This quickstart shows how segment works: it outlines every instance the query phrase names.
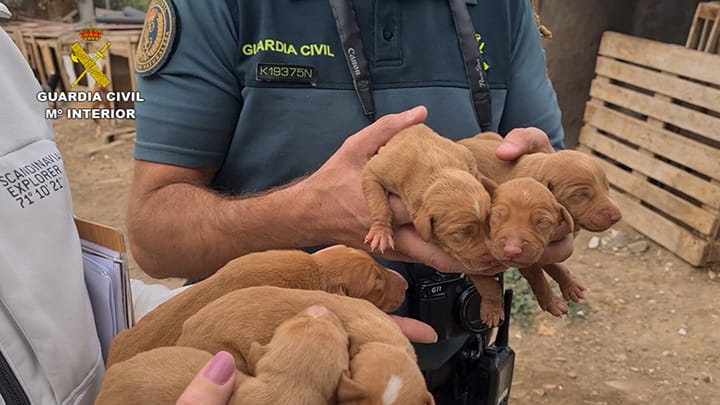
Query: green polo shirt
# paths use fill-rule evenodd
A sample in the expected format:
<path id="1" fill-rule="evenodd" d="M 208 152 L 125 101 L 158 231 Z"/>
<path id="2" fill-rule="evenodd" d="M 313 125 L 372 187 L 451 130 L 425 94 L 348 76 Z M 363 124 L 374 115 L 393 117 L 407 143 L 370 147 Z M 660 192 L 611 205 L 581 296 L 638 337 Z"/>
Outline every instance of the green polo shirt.
<path id="1" fill-rule="evenodd" d="M 261 1 L 223 0 L 202 1 L 182 0 L 154 0 L 142 39 L 137 87 L 146 101 L 137 104 L 137 142 L 134 158 L 186 167 L 219 169 L 212 185 L 229 193 L 259 192 L 315 171 L 348 137 L 370 123 L 358 102 L 343 53 L 333 13 L 328 0 L 283 0 Z M 426 105 L 429 112 L 426 124 L 453 140 L 479 133 L 448 0 L 349 0 L 353 5 L 370 65 L 377 116 L 398 112 L 417 105 Z M 492 129 L 503 134 L 516 127 L 536 126 L 548 132 L 556 149 L 562 147 L 563 133 L 555 93 L 547 77 L 544 56 L 529 0 L 477 0 L 466 1 L 487 67 L 492 103 Z"/>

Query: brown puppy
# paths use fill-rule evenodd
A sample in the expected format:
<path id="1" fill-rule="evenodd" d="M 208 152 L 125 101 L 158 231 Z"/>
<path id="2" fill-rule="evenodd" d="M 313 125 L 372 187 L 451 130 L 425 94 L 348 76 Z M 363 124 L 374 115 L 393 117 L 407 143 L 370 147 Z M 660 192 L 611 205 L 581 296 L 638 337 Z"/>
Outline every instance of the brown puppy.
<path id="1" fill-rule="evenodd" d="M 334 246 L 311 255 L 300 250 L 276 250 L 249 254 L 232 260 L 216 273 L 163 303 L 143 317 L 135 326 L 119 333 L 112 342 L 107 361 L 107 366 L 127 359 L 140 352 L 163 346 L 174 345 L 181 332 L 182 323 L 207 304 L 229 292 L 250 286 L 271 285 L 290 288 L 322 290 L 344 295 L 367 299 L 385 311 L 393 311 L 403 302 L 407 282 L 401 275 L 380 265 L 366 252 L 343 246 Z"/>
<path id="2" fill-rule="evenodd" d="M 255 341 L 261 344 L 269 342 L 276 327 L 284 320 L 296 314 L 302 309 L 315 304 L 323 305 L 338 316 L 351 338 L 350 355 L 355 355 L 359 350 L 360 345 L 369 342 L 381 342 L 397 347 L 407 353 L 408 357 L 405 367 L 416 368 L 416 357 L 413 347 L 390 317 L 368 301 L 319 291 L 290 289 L 267 286 L 261 287 L 251 287 L 231 292 L 212 302 L 187 319 L 182 327 L 182 333 L 177 341 L 177 345 L 194 347 L 212 352 L 223 350 L 230 352 L 235 358 L 237 368 L 241 371 L 248 371 L 247 362 L 251 343 Z"/>
<path id="3" fill-rule="evenodd" d="M 252 343 L 248 359 L 256 377 L 247 377 L 243 373 L 229 403 L 234 405 L 281 404 L 315 405 L 341 403 L 361 397 L 356 383 L 349 379 L 349 337 L 336 316 L 323 306 L 313 305 L 281 323 L 276 329 L 270 342 L 265 346 Z M 211 355 L 197 349 L 174 346 L 145 352 L 110 368 L 98 400 L 98 404 L 131 403 L 173 403 Z M 342 397 L 347 392 L 350 396 Z"/>
<path id="4" fill-rule="evenodd" d="M 529 177 L 520 177 L 503 183 L 497 187 L 493 196 L 490 220 L 490 226 L 491 252 L 496 259 L 508 267 L 525 267 L 535 264 L 540 258 L 545 248 L 549 244 L 556 229 L 564 221 L 568 222 L 572 229 L 574 222 L 567 209 L 558 202 L 550 190 L 539 182 Z"/>
<path id="5" fill-rule="evenodd" d="M 465 147 L 441 136 L 425 125 L 419 124 L 399 132 L 378 151 L 368 162 L 362 174 L 362 185 L 371 218 L 371 226 L 365 240 L 372 250 L 394 248 L 392 232 L 392 217 L 388 197 L 389 192 L 398 195 L 407 208 L 416 230 L 425 241 L 434 242 L 463 264 L 481 295 L 489 298 L 482 300 L 481 317 L 489 326 L 495 326 L 503 316 L 501 300 L 494 298 L 501 295 L 500 287 L 494 278 L 476 274 L 488 266 L 488 230 L 487 221 L 490 210 L 490 195 L 497 184 L 479 173 L 474 157 Z"/>
<path id="6" fill-rule="evenodd" d="M 356 388 L 357 384 L 349 379 L 349 338 L 338 317 L 322 305 L 312 305 L 299 314 L 284 321 L 277 327 L 270 342 L 265 346 L 252 342 L 248 355 L 248 365 L 255 377 L 249 378 L 235 390 L 234 396 L 236 404 L 283 404 L 316 405 L 340 403 L 360 397 Z M 345 398 L 345 393 L 351 393 Z"/>
<path id="7" fill-rule="evenodd" d="M 159 405 L 175 404 L 178 398 L 195 376 L 209 360 L 212 356 L 209 352 L 187 347 L 170 346 L 155 349 L 141 353 L 125 361 L 117 363 L 108 369 L 105 376 L 95 404 L 102 405 L 153 404 Z M 249 377 L 238 371 L 236 375 L 236 388 Z"/>
<path id="8" fill-rule="evenodd" d="M 541 256 L 545 248 L 549 244 L 556 229 L 564 220 L 572 229 L 575 223 L 566 208 L 559 203 L 547 187 L 530 177 L 521 177 L 504 182 L 497 188 L 493 197 L 492 210 L 490 222 L 491 252 L 497 260 L 509 267 L 518 267 L 531 286 L 541 308 L 557 316 L 567 312 L 568 306 L 554 294 L 544 278 L 542 270 L 533 266 Z"/>
<path id="9" fill-rule="evenodd" d="M 407 353 L 399 348 L 378 342 L 369 342 L 360 346 L 359 351 L 352 359 L 350 364 L 352 379 L 361 390 L 362 398 L 348 403 L 354 405 L 434 405 L 435 401 L 431 393 L 427 391 L 423 375 L 415 368 L 409 368 L 404 366 L 407 362 Z"/>
<path id="10" fill-rule="evenodd" d="M 592 156 L 578 151 L 564 150 L 553 153 L 537 153 L 525 155 L 513 162 L 503 161 L 495 157 L 495 151 L 502 140 L 501 136 L 495 133 L 487 132 L 457 142 L 469 149 L 475 155 L 479 171 L 499 183 L 518 177 L 531 177 L 546 185 L 553 193 L 560 204 L 566 207 L 573 218 L 577 227 L 596 232 L 604 231 L 621 219 L 621 212 L 610 196 L 609 184 L 602 164 Z"/>
<path id="11" fill-rule="evenodd" d="M 559 203 L 567 209 L 574 221 L 575 230 L 581 228 L 596 232 L 604 231 L 621 219 L 622 215 L 619 209 L 610 197 L 609 185 L 605 170 L 598 160 L 587 154 L 571 150 L 565 150 L 552 153 L 537 153 L 525 155 L 512 162 L 499 160 L 494 153 L 503 138 L 497 133 L 487 132 L 457 142 L 469 149 L 474 154 L 479 170 L 492 179 L 500 183 L 519 177 L 531 177 L 548 187 Z M 548 299 L 552 292 L 539 266 L 519 269 L 530 284 L 537 297 L 546 297 L 540 301 L 555 303 L 544 308 L 556 316 L 567 312 L 567 306 L 555 298 Z M 585 288 L 572 277 L 568 269 L 559 263 L 541 266 L 559 285 L 565 298 L 576 302 L 583 298 Z"/>
<path id="12" fill-rule="evenodd" d="M 471 270 L 481 270 L 485 265 L 481 259 L 482 253 L 487 251 L 487 218 L 490 212 L 490 196 L 486 188 L 494 188 L 495 184 L 479 174 L 474 157 L 466 148 L 437 134 L 427 126 L 419 124 L 399 132 L 369 160 L 362 174 L 362 184 L 372 223 L 366 239 L 372 250 L 393 248 L 392 227 L 392 216 L 387 195 L 392 192 L 401 198 L 408 210 L 416 229 L 424 240 L 435 242 Z"/>

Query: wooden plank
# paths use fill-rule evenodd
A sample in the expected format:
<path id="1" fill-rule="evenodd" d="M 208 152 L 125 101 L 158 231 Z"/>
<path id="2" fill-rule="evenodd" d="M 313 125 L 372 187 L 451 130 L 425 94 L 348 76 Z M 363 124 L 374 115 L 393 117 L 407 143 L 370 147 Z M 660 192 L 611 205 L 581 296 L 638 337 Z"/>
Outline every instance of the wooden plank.
<path id="1" fill-rule="evenodd" d="M 669 103 L 641 93 L 615 85 L 602 83 L 593 79 L 590 91 L 591 96 L 673 125 L 696 133 L 716 141 L 720 142 L 720 119 L 689 108 Z"/>
<path id="2" fill-rule="evenodd" d="M 53 74 L 57 73 L 55 67 L 53 58 L 48 45 L 43 43 L 40 47 L 40 51 L 44 68 L 48 77 Z"/>
<path id="3" fill-rule="evenodd" d="M 133 38 L 129 37 L 127 39 L 127 46 L 130 51 L 128 59 L 129 70 L 128 71 L 130 76 L 131 84 L 131 91 L 136 91 L 137 87 L 136 80 L 137 82 L 137 78 L 135 74 L 135 47 L 133 47 L 134 41 L 133 43 Z"/>
<path id="4" fill-rule="evenodd" d="M 708 146 L 667 130 L 655 127 L 632 117 L 610 109 L 596 103 L 587 103 L 584 118 L 587 124 L 617 136 L 652 152 L 660 155 L 705 175 L 720 180 L 720 149 Z"/>
<path id="5" fill-rule="evenodd" d="M 33 58 L 35 62 L 35 67 L 38 73 L 40 82 L 44 84 L 47 80 L 47 76 L 42 63 L 39 53 L 37 42 L 34 36 L 31 34 L 31 42 Z"/>
<path id="6" fill-rule="evenodd" d="M 696 267 L 704 264 L 709 250 L 709 242 L 698 237 L 657 213 L 632 200 L 625 195 L 619 192 L 612 195 L 619 205 L 625 221 L 640 232 Z"/>
<path id="7" fill-rule="evenodd" d="M 631 168 L 645 175 L 684 193 L 715 209 L 720 208 L 720 187 L 669 164 L 642 153 L 607 137 L 591 127 L 586 125 L 581 129 L 580 142 L 586 146 L 614 159 Z"/>
<path id="8" fill-rule="evenodd" d="M 81 219 L 76 217 L 75 222 L 80 238 L 84 239 L 102 246 L 104 246 L 119 252 L 126 252 L 126 247 L 123 234 L 117 229 L 101 224 Z"/>
<path id="9" fill-rule="evenodd" d="M 596 66 L 596 73 L 603 76 L 633 85 L 705 108 L 720 112 L 720 89 L 715 88 L 679 78 L 619 61 L 602 56 L 598 56 Z"/>
<path id="10" fill-rule="evenodd" d="M 710 32 L 706 46 L 703 50 L 706 52 L 713 52 L 717 46 L 718 42 L 718 37 L 720 33 L 720 13 L 718 13 L 712 25 L 712 28 Z"/>
<path id="11" fill-rule="evenodd" d="M 720 241 L 715 241 L 710 247 L 708 256 L 706 260 L 707 263 L 713 263 L 720 262 Z"/>
<path id="12" fill-rule="evenodd" d="M 603 38 L 599 50 L 599 54 L 613 58 L 627 61 L 641 65 L 710 83 L 720 86 L 720 59 L 716 55 L 700 52 L 677 45 L 664 43 L 631 36 L 614 32 L 608 31 L 603 34 Z"/>
<path id="13" fill-rule="evenodd" d="M 613 185 L 668 214 L 674 218 L 681 221 L 705 235 L 714 236 L 717 232 L 720 220 L 717 215 L 694 205 L 683 199 L 655 185 L 633 175 L 604 160 L 599 159 L 606 171 L 609 180 Z"/>

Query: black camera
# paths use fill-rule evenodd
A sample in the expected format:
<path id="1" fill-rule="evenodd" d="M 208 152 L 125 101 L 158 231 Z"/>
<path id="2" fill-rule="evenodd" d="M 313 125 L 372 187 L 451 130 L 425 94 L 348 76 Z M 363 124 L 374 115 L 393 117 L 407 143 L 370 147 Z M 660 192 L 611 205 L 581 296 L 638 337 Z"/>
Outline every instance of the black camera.
<path id="1" fill-rule="evenodd" d="M 489 332 L 490 328 L 480 320 L 480 312 L 481 298 L 471 280 L 463 274 L 450 274 L 433 271 L 424 277 L 413 276 L 414 280 L 408 293 L 408 306 L 409 316 L 429 324 L 437 332 L 439 340 L 446 339 L 463 334 L 481 334 Z"/>

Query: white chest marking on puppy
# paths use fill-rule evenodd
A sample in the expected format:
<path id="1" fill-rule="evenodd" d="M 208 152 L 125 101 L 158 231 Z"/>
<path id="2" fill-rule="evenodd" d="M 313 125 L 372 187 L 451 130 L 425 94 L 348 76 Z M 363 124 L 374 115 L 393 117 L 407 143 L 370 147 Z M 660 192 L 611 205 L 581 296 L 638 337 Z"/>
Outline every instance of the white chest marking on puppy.
<path id="1" fill-rule="evenodd" d="M 475 210 L 477 216 L 480 216 L 480 206 L 478 201 L 474 202 L 473 207 Z"/>
<path id="2" fill-rule="evenodd" d="M 403 385 L 403 381 L 400 377 L 396 375 L 392 375 L 389 379 L 385 390 L 382 396 L 382 405 L 392 405 L 398 397 L 401 389 Z"/>

